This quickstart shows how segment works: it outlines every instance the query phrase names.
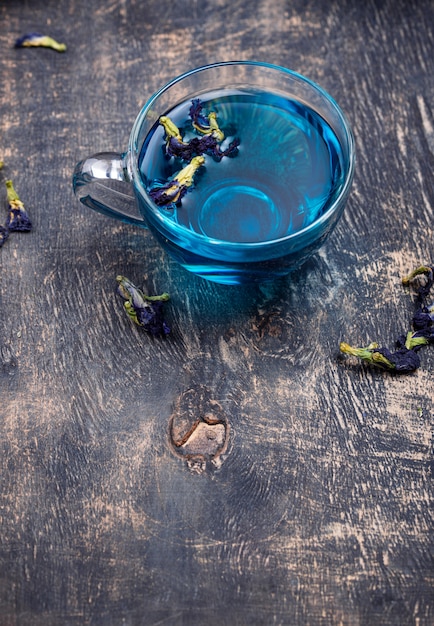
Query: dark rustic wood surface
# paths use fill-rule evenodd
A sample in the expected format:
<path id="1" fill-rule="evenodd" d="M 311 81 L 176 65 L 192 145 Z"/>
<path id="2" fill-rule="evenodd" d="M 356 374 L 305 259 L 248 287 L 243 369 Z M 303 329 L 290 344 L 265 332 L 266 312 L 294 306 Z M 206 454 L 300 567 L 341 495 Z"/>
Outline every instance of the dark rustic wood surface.
<path id="1" fill-rule="evenodd" d="M 434 625 L 433 454 L 433 347 L 424 348 L 419 371 L 399 378 L 338 355 L 340 340 L 360 345 L 376 339 L 388 346 L 408 327 L 414 304 L 399 279 L 421 262 L 434 262 L 434 6 L 431 0 L 231 0 L 107 0 L 2 0 L 0 7 L 0 157 L 3 161 L 1 201 L 5 208 L 4 180 L 11 177 L 33 220 L 34 232 L 12 236 L 0 251 L 0 626 L 102 625 L 201 625 L 424 626 Z M 217 286 L 186 274 L 163 254 L 147 232 L 86 210 L 73 197 L 70 178 L 76 161 L 97 150 L 125 150 L 133 120 L 151 92 L 182 71 L 211 61 L 256 58 L 287 66 L 319 82 L 341 104 L 353 126 L 359 155 L 354 186 L 343 220 L 323 250 L 293 277 L 268 287 L 234 288 Z M 154 339 L 132 326 L 115 294 L 115 275 L 122 274 L 153 292 L 166 290 L 172 295 L 166 315 L 173 329 L 167 339 Z M 45 49 L 13 49 L 15 38 L 30 30 L 44 32 L 69 46 L 64 55 Z"/>

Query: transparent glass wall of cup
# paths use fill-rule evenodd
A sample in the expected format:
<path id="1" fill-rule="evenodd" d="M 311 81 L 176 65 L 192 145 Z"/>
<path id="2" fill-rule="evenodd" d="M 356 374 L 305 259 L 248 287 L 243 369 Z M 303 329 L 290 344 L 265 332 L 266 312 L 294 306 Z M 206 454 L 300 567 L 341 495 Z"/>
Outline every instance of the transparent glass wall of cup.
<path id="1" fill-rule="evenodd" d="M 229 284 L 268 280 L 287 274 L 297 268 L 319 249 L 336 225 L 342 214 L 351 187 L 355 163 L 355 148 L 351 128 L 337 103 L 320 87 L 308 79 L 285 68 L 257 62 L 223 62 L 195 69 L 175 78 L 151 97 L 140 112 L 132 128 L 127 149 L 124 153 L 109 152 L 96 154 L 78 163 L 73 174 L 73 186 L 76 197 L 85 205 L 95 210 L 128 223 L 148 228 L 166 251 L 186 269 L 212 281 Z M 280 102 L 296 102 L 312 111 L 329 126 L 338 142 L 340 151 L 339 178 L 327 198 L 327 205 L 318 211 L 318 216 L 300 229 L 262 240 L 238 241 L 233 237 L 217 237 L 192 229 L 189 225 L 173 219 L 173 212 L 157 206 L 151 198 L 140 168 L 141 151 L 149 135 L 158 125 L 159 118 L 183 103 L 214 93 L 269 94 Z M 288 199 L 280 199 L 280 212 L 291 211 L 291 172 L 279 174 L 279 180 L 286 185 Z M 249 138 L 240 135 L 240 153 L 226 164 L 226 170 L 232 171 L 238 161 L 238 168 L 246 154 L 243 150 Z M 239 202 L 243 204 L 243 216 L 249 209 L 249 194 L 240 194 Z M 265 119 L 258 124 L 261 134 L 270 132 Z M 206 176 L 197 182 L 197 188 L 202 184 L 201 198 L 206 191 Z M 236 199 L 231 198 L 231 213 L 237 212 Z M 291 142 L 283 146 L 283 154 L 290 154 Z M 143 253 L 145 258 L 148 238 L 143 239 Z M 277 171 L 274 166 L 270 170 L 271 178 Z M 186 198 L 195 193 L 194 185 Z M 179 215 L 183 210 L 182 206 L 177 209 Z"/>

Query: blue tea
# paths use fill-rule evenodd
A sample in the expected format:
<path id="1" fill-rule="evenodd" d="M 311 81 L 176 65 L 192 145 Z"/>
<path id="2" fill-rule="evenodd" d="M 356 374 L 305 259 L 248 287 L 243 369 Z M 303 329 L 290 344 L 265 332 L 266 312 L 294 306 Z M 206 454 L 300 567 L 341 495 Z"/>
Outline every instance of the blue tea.
<path id="1" fill-rule="evenodd" d="M 204 112 L 215 112 L 219 127 L 224 133 L 221 149 L 225 149 L 235 138 L 239 139 L 239 147 L 235 154 L 217 160 L 211 155 L 205 155 L 205 163 L 195 174 L 193 183 L 181 201 L 161 208 L 177 224 L 211 239 L 241 243 L 253 243 L 277 240 L 306 227 L 319 218 L 330 205 L 340 188 L 344 176 L 343 159 L 340 145 L 331 127 L 312 109 L 301 103 L 273 94 L 258 91 L 221 90 L 200 96 Z M 144 185 L 148 190 L 173 178 L 186 164 L 177 156 L 169 158 L 165 152 L 165 132 L 161 124 L 156 124 L 145 140 L 139 160 L 139 165 Z M 180 129 L 184 142 L 196 135 L 189 116 L 190 100 L 164 113 Z"/>

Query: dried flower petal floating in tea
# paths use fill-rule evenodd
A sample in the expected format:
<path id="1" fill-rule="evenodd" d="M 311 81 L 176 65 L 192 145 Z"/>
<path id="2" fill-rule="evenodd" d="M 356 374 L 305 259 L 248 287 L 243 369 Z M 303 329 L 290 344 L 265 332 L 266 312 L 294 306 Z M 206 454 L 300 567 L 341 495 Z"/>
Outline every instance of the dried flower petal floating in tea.
<path id="1" fill-rule="evenodd" d="M 189 188 L 193 183 L 194 176 L 197 170 L 204 164 L 205 160 L 203 156 L 196 156 L 177 174 L 170 180 L 166 183 L 159 186 L 154 186 L 149 193 L 151 197 L 158 206 L 168 206 L 179 203 Z"/>
<path id="2" fill-rule="evenodd" d="M 163 127 L 165 131 L 166 149 L 166 153 L 168 157 L 178 157 L 185 161 L 189 161 L 195 156 L 208 154 L 219 161 L 225 156 L 232 157 L 238 153 L 239 139 L 235 138 L 229 145 L 227 149 L 222 150 L 216 137 L 212 134 L 208 134 L 202 137 L 192 137 L 188 142 L 184 141 L 180 131 L 170 118 L 166 116 L 161 116 L 159 122 Z"/>
<path id="3" fill-rule="evenodd" d="M 202 114 L 203 105 L 199 99 L 194 99 L 189 110 L 192 126 L 201 136 L 193 136 L 187 141 L 183 138 L 183 134 L 170 117 L 163 115 L 159 117 L 159 123 L 165 130 L 165 152 L 168 158 L 176 157 L 188 162 L 188 165 L 168 181 L 163 183 L 154 181 L 149 191 L 150 196 L 158 206 L 170 208 L 181 205 L 181 201 L 188 190 L 193 184 L 193 177 L 199 167 L 205 163 L 204 154 L 210 155 L 217 163 L 224 157 L 232 157 L 236 156 L 241 141 L 237 138 L 233 139 L 225 150 L 219 145 L 226 137 L 218 125 L 216 113 L 212 111 L 207 115 Z"/>
<path id="4" fill-rule="evenodd" d="M 222 142 L 225 136 L 217 124 L 216 113 L 212 111 L 206 116 L 202 114 L 203 106 L 199 98 L 192 101 L 189 113 L 192 120 L 193 127 L 200 133 L 204 135 L 211 135 L 216 138 L 217 141 Z"/>

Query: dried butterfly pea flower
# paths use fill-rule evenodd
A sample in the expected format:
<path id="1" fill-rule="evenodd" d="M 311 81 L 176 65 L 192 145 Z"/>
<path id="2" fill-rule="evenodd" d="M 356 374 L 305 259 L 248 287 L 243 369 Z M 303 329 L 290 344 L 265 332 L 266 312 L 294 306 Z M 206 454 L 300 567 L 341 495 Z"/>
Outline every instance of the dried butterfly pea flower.
<path id="1" fill-rule="evenodd" d="M 225 156 L 232 157 L 238 153 L 239 139 L 235 138 L 224 150 L 219 144 L 224 140 L 224 135 L 217 123 L 216 115 L 213 111 L 207 115 L 202 114 L 203 105 L 199 98 L 192 101 L 189 113 L 193 127 L 202 137 L 193 137 L 185 141 L 179 128 L 169 117 L 164 115 L 159 118 L 159 123 L 163 126 L 165 133 L 166 151 L 167 157 L 177 157 L 189 163 L 183 170 L 166 182 L 154 181 L 149 191 L 150 196 L 158 206 L 170 208 L 181 204 L 182 199 L 192 185 L 194 174 L 205 161 L 204 154 L 208 155 L 218 162 Z"/>
<path id="2" fill-rule="evenodd" d="M 355 356 L 371 364 L 400 373 L 408 373 L 417 369 L 420 365 L 420 359 L 417 353 L 421 347 L 434 341 L 434 303 L 428 305 L 426 301 L 434 284 L 434 266 L 420 266 L 408 276 L 402 279 L 402 284 L 407 285 L 417 276 L 424 275 L 428 278 L 424 283 L 420 284 L 417 293 L 417 301 L 419 306 L 414 315 L 412 321 L 413 330 L 398 338 L 396 351 L 392 352 L 386 348 L 380 348 L 377 343 L 372 343 L 364 348 L 353 347 L 342 341 L 340 347 L 341 352 Z"/>
<path id="3" fill-rule="evenodd" d="M 407 285 L 411 282 L 418 276 L 424 275 L 426 278 L 425 282 L 420 283 L 417 292 L 416 300 L 419 306 L 413 317 L 412 323 L 416 338 L 424 338 L 429 342 L 434 341 L 434 302 L 428 303 L 432 289 L 434 285 L 434 266 L 420 266 L 413 271 L 410 275 L 402 279 L 403 284 Z"/>
<path id="4" fill-rule="evenodd" d="M 434 341 L 434 304 L 430 307 L 426 307 L 425 310 L 421 309 L 418 310 L 413 318 L 413 327 L 417 333 L 415 333 L 418 337 L 422 337 L 429 341 Z"/>
<path id="5" fill-rule="evenodd" d="M 418 297 L 424 298 L 428 295 L 430 290 L 433 285 L 434 279 L 434 266 L 422 265 L 415 269 L 407 276 L 402 278 L 402 285 L 408 285 L 418 276 L 423 275 L 427 275 L 427 281 L 425 285 L 420 285 L 418 291 Z"/>
<path id="6" fill-rule="evenodd" d="M 184 142 L 179 129 L 169 117 L 165 116 L 161 116 L 159 119 L 159 123 L 163 126 L 165 132 L 166 146 L 166 153 L 169 157 L 174 156 L 179 157 L 184 160 L 189 161 L 195 156 L 200 154 L 197 150 L 197 137 L 188 142 Z"/>
<path id="7" fill-rule="evenodd" d="M 192 144 L 197 154 L 207 154 L 213 157 L 215 161 L 220 161 L 224 156 L 231 157 L 235 156 L 238 152 L 238 147 L 240 143 L 238 138 L 234 139 L 229 145 L 227 149 L 222 150 L 220 145 L 214 135 L 207 135 L 200 138 L 193 138 L 190 143 Z"/>
<path id="8" fill-rule="evenodd" d="M 178 141 L 182 142 L 182 136 L 179 129 L 173 121 L 167 116 L 160 116 L 159 120 L 159 124 L 163 126 L 166 135 L 166 139 L 170 138 L 174 138 L 178 139 Z"/>
<path id="9" fill-rule="evenodd" d="M 38 33 L 28 33 L 17 39 L 15 43 L 15 48 L 34 47 L 42 47 L 51 48 L 59 52 L 63 52 L 66 51 L 66 45 L 63 43 L 59 43 L 51 37 Z"/>
<path id="10" fill-rule="evenodd" d="M 170 157 L 178 157 L 188 162 L 192 160 L 196 156 L 203 154 L 200 148 L 199 138 L 194 138 L 187 142 L 181 141 L 174 137 L 170 137 L 166 143 L 166 154 Z"/>
<path id="11" fill-rule="evenodd" d="M 8 207 L 9 212 L 5 227 L 11 232 L 15 231 L 26 232 L 30 231 L 32 228 L 32 223 L 23 204 L 15 190 L 11 180 L 7 180 L 6 182 Z"/>
<path id="12" fill-rule="evenodd" d="M 204 137 L 200 140 L 205 148 L 205 142 L 209 143 L 204 151 L 212 156 L 215 160 L 220 161 L 224 157 L 235 157 L 238 153 L 238 146 L 240 145 L 240 141 L 237 137 L 231 142 L 225 150 L 222 150 L 220 144 L 211 145 L 211 141 L 215 138 L 212 135 Z"/>
<path id="13" fill-rule="evenodd" d="M 211 112 L 206 116 L 202 114 L 203 105 L 200 99 L 194 99 L 190 108 L 189 113 L 194 128 L 200 133 L 204 135 L 213 135 L 220 143 L 224 138 L 224 134 L 219 127 L 217 121 L 215 112 Z"/>
<path id="14" fill-rule="evenodd" d="M 213 135 L 208 135 L 200 138 L 194 137 L 188 142 L 179 142 L 177 138 L 171 137 L 166 144 L 166 152 L 168 156 L 174 156 L 179 157 L 184 160 L 189 161 L 195 156 L 199 156 L 207 153 L 219 162 L 224 157 L 234 157 L 238 152 L 238 147 L 240 143 L 239 139 L 234 139 L 224 151 L 222 149 Z"/>
<path id="15" fill-rule="evenodd" d="M 150 189 L 149 194 L 154 201 L 159 206 L 164 206 L 177 205 L 193 183 L 194 176 L 197 170 L 204 164 L 205 160 L 203 156 L 195 156 L 182 170 L 166 183 L 161 185 L 155 185 Z"/>
<path id="16" fill-rule="evenodd" d="M 149 190 L 149 195 L 158 206 L 163 207 L 172 208 L 179 203 L 186 193 L 188 189 L 188 187 L 179 183 L 175 178 L 174 180 L 163 184 L 154 183 L 154 186 Z"/>
<path id="17" fill-rule="evenodd" d="M 193 137 L 187 142 L 183 140 L 180 130 L 168 116 L 161 116 L 159 122 L 163 127 L 165 131 L 166 145 L 166 154 L 170 157 L 175 156 L 189 162 L 195 156 L 199 156 L 207 153 L 219 161 L 225 156 L 236 156 L 240 142 L 237 138 L 230 143 L 227 149 L 222 150 L 218 142 L 217 137 L 213 134 L 207 134 L 202 137 Z"/>
<path id="18" fill-rule="evenodd" d="M 158 296 L 149 296 L 135 286 L 130 280 L 123 276 L 119 275 L 116 279 L 118 283 L 118 293 L 124 300 L 124 307 L 128 315 L 138 326 L 142 327 L 148 332 L 155 336 L 170 333 L 170 328 L 165 321 L 163 315 L 163 310 L 164 302 L 169 301 L 169 296 L 166 292 Z"/>
<path id="19" fill-rule="evenodd" d="M 340 347 L 341 352 L 355 356 L 369 363 L 385 369 L 394 370 L 400 373 L 408 373 L 413 371 L 420 366 L 420 359 L 415 350 L 404 347 L 394 352 L 392 352 L 386 348 L 380 348 L 378 344 L 374 342 L 363 348 L 359 348 L 353 347 L 342 341 Z"/>

